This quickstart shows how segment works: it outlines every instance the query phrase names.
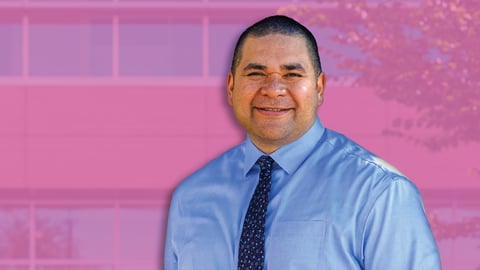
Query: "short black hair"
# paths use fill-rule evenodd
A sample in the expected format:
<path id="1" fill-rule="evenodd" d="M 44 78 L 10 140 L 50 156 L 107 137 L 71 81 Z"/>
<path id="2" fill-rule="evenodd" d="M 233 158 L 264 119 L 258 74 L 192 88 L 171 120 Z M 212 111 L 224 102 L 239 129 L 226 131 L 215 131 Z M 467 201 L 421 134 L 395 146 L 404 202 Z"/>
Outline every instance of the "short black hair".
<path id="1" fill-rule="evenodd" d="M 283 15 L 273 15 L 265 18 L 255 23 L 249 27 L 242 33 L 238 39 L 235 47 L 230 70 L 233 74 L 240 61 L 242 48 L 247 37 L 251 36 L 256 37 L 262 37 L 271 34 L 281 34 L 291 36 L 302 36 L 306 42 L 308 52 L 316 75 L 319 75 L 322 71 L 317 43 L 312 33 L 304 26 L 302 24 L 291 18 Z"/>

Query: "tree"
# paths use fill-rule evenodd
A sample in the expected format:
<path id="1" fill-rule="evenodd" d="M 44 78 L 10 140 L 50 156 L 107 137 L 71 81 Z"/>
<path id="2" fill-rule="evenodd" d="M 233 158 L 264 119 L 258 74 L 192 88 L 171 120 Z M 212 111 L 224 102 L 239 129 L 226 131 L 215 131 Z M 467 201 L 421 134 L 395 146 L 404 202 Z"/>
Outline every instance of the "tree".
<path id="1" fill-rule="evenodd" d="M 335 0 L 321 9 L 299 6 L 282 9 L 280 13 L 287 13 L 302 20 L 326 28 L 333 28 L 336 34 L 331 37 L 334 42 L 359 50 L 361 57 L 347 57 L 331 48 L 322 48 L 323 52 L 339 57 L 339 66 L 356 74 L 356 85 L 374 88 L 379 97 L 386 100 L 392 100 L 415 109 L 418 115 L 414 118 L 394 118 L 390 129 L 384 131 L 386 135 L 397 136 L 416 142 L 435 151 L 465 143 L 480 143 L 480 48 L 480 1 L 454 0 L 394 1 Z"/>

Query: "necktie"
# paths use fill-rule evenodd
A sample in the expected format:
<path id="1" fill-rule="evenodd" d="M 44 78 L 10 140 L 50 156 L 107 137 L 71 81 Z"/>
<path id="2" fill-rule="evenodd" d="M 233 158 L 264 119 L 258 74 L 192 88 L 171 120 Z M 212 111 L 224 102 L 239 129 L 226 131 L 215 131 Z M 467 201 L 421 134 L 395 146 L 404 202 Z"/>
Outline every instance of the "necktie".
<path id="1" fill-rule="evenodd" d="M 261 169 L 258 183 L 249 204 L 242 230 L 239 247 L 239 252 L 238 269 L 241 270 L 253 269 L 258 270 L 262 270 L 264 265 L 265 224 L 268 201 L 268 195 L 271 185 L 271 179 L 273 160 L 271 157 L 264 155 L 258 159 L 257 163 L 259 164 Z"/>

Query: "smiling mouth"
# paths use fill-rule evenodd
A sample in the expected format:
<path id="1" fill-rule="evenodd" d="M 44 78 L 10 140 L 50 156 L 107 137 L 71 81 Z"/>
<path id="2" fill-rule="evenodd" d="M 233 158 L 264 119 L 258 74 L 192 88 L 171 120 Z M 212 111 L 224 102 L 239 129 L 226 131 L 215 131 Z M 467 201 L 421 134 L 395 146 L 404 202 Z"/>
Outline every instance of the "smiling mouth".
<path id="1" fill-rule="evenodd" d="M 258 109 L 266 111 L 277 112 L 279 112 L 287 110 L 288 109 L 276 108 L 258 108 Z"/>
<path id="2" fill-rule="evenodd" d="M 273 115 L 278 115 L 283 114 L 291 109 L 289 108 L 278 108 L 260 107 L 255 107 L 255 109 L 266 114 Z"/>

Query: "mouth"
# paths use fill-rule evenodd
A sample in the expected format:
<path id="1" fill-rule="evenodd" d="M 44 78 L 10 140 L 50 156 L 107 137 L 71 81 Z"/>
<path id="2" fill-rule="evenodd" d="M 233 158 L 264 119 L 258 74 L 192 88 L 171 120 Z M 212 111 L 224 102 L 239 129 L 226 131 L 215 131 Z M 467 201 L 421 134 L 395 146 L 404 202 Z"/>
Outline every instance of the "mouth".
<path id="1" fill-rule="evenodd" d="M 288 110 L 289 109 L 281 108 L 256 108 L 259 110 L 273 112 L 279 112 Z"/>
<path id="2" fill-rule="evenodd" d="M 253 108 L 263 115 L 272 116 L 280 116 L 290 111 L 292 109 L 288 108 L 284 108 L 270 107 L 255 107 Z"/>

